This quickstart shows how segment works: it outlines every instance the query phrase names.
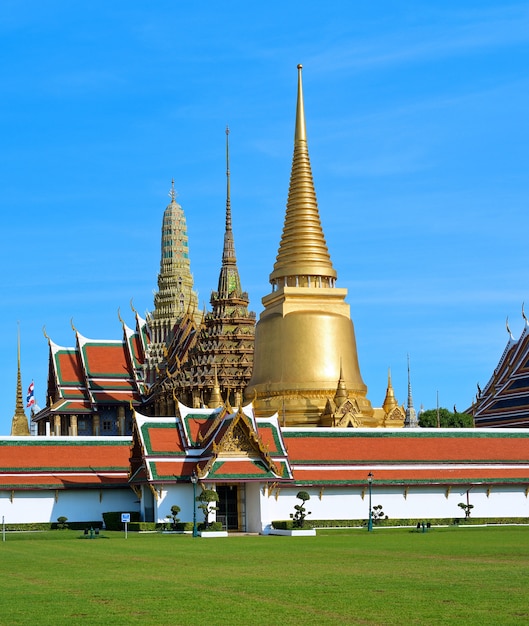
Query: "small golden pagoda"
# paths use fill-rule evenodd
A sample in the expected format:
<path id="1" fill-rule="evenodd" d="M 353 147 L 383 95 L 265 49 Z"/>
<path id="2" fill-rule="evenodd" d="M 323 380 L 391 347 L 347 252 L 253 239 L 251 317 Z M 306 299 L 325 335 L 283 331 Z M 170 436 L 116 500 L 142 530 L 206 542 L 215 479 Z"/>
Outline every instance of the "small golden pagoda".
<path id="1" fill-rule="evenodd" d="M 337 275 L 331 261 L 321 224 L 308 151 L 302 85 L 302 66 L 298 64 L 298 87 L 293 159 L 284 227 L 277 257 L 270 279 L 273 292 L 262 299 L 264 308 L 256 327 L 254 362 L 253 374 L 246 392 L 247 399 L 253 400 L 257 416 L 269 415 L 271 411 L 279 411 L 281 424 L 289 426 L 306 426 L 319 425 L 328 399 L 335 395 L 337 382 L 341 380 L 360 422 L 372 420 L 374 412 L 367 395 L 367 390 L 360 373 L 354 329 L 351 319 L 349 305 L 344 301 L 348 290 L 335 287 Z"/>

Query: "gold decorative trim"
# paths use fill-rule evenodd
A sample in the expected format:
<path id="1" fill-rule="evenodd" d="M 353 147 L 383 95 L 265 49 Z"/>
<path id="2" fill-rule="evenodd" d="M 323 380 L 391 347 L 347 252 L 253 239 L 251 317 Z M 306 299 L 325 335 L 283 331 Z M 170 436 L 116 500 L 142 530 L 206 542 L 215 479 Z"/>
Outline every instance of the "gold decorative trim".
<path id="1" fill-rule="evenodd" d="M 130 485 L 131 488 L 140 501 L 142 498 L 142 490 L 140 486 L 136 485 Z"/>
<path id="2" fill-rule="evenodd" d="M 445 498 L 448 499 L 451 492 L 451 486 L 448 486 L 445 492 Z"/>
<path id="3" fill-rule="evenodd" d="M 360 495 L 361 495 L 361 499 L 364 500 L 365 496 L 365 490 L 366 492 L 365 488 L 363 488 Z"/>
<path id="4" fill-rule="evenodd" d="M 489 497 L 492 490 L 492 486 L 488 486 L 486 492 L 487 498 Z"/>
<path id="5" fill-rule="evenodd" d="M 319 495 L 319 499 L 321 502 L 323 495 L 324 491 L 324 487 L 323 486 L 320 488 Z"/>
<path id="6" fill-rule="evenodd" d="M 408 494 L 409 490 L 409 488 L 407 485 L 404 490 L 404 494 L 403 492 L 404 499 L 407 499 Z"/>

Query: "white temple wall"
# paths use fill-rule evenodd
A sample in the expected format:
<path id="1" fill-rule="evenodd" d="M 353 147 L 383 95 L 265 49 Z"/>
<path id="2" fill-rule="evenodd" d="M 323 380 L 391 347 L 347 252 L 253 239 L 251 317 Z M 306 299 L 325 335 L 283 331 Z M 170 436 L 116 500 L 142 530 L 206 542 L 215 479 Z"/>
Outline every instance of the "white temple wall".
<path id="1" fill-rule="evenodd" d="M 282 487 L 278 490 L 260 492 L 261 524 L 261 532 L 268 532 L 273 520 L 288 520 L 294 511 L 294 506 L 302 503 L 295 495 L 301 490 L 307 491 L 312 498 L 305 504 L 306 510 L 311 512 L 307 519 L 319 520 L 348 519 L 368 520 L 369 511 L 369 489 L 330 487 L 326 488 Z M 401 519 L 464 518 L 464 511 L 457 505 L 461 502 L 466 503 L 467 486 L 455 486 L 449 489 L 444 486 L 427 486 L 405 487 L 377 486 L 373 487 L 371 500 L 372 506 L 382 505 L 384 514 L 390 519 Z M 529 517 L 529 499 L 526 495 L 524 486 L 496 486 L 476 485 L 471 487 L 469 494 L 469 501 L 474 507 L 471 513 L 472 517 Z"/>
<path id="2" fill-rule="evenodd" d="M 193 522 L 193 506 L 196 506 L 196 514 L 197 524 L 203 522 L 203 512 L 198 507 L 194 500 L 193 483 L 183 483 L 185 484 L 164 485 L 160 492 L 157 500 L 155 500 L 155 522 L 159 523 L 168 522 L 167 515 L 171 515 L 171 508 L 174 504 L 180 507 L 180 511 L 178 517 L 181 522 Z M 196 495 L 198 496 L 203 489 L 198 485 L 196 487 Z M 215 517 L 211 515 L 211 520 Z"/>
<path id="3" fill-rule="evenodd" d="M 58 517 L 63 516 L 67 517 L 68 522 L 103 521 L 102 514 L 105 512 L 122 510 L 127 511 L 139 510 L 137 501 L 137 497 L 130 488 L 109 490 L 85 489 L 63 491 L 59 490 L 15 491 L 11 498 L 11 492 L 4 491 L 0 493 L 0 519 L 2 515 L 6 524 L 25 523 L 39 523 L 56 522 Z"/>
<path id="4" fill-rule="evenodd" d="M 258 483 L 246 483 L 246 532 L 258 533 L 262 532 L 263 528 L 261 519 L 262 517 L 262 499 L 263 485 Z"/>

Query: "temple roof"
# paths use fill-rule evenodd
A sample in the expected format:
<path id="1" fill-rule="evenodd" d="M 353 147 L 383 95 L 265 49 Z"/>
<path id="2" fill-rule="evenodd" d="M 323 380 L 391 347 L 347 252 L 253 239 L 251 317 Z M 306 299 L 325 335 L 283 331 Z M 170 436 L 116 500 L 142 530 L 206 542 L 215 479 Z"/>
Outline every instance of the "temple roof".
<path id="1" fill-rule="evenodd" d="M 310 429 L 283 428 L 282 433 L 289 455 L 296 484 L 365 484 L 369 471 L 374 472 L 378 484 L 464 483 L 473 482 L 519 482 L 529 484 L 529 432 L 522 429 L 503 431 L 479 431 L 475 429 L 338 429 L 330 428 Z"/>
<path id="2" fill-rule="evenodd" d="M 128 486 L 130 447 L 131 441 L 129 437 L 23 437 L 5 437 L 0 439 L 0 489 L 59 489 L 109 487 L 124 487 Z"/>
<path id="3" fill-rule="evenodd" d="M 146 387 L 143 381 L 142 367 L 147 339 L 145 333 L 145 321 L 137 316 L 137 327 L 135 332 L 123 323 L 123 334 L 121 340 L 101 340 L 89 339 L 75 331 L 76 343 L 75 347 L 64 347 L 58 345 L 48 338 L 50 354 L 49 359 L 48 398 L 52 398 L 52 404 L 34 417 L 38 420 L 50 411 L 55 412 L 78 414 L 89 414 L 99 405 L 140 403 Z"/>
<path id="4" fill-rule="evenodd" d="M 255 419 L 250 405 L 231 413 L 224 407 L 216 409 L 190 409 L 180 404 L 180 415 L 175 417 L 150 418 L 135 412 L 134 449 L 139 451 L 142 458 L 141 466 L 136 458 L 132 482 L 142 482 L 145 477 L 152 482 L 189 481 L 194 471 L 200 479 L 229 481 L 252 480 L 293 480 L 276 416 L 263 420 Z"/>
<path id="5" fill-rule="evenodd" d="M 517 340 L 511 334 L 507 324 L 509 339 L 499 362 L 486 386 L 482 390 L 478 388 L 478 393 L 475 404 L 467 411 L 473 414 L 476 427 L 520 427 L 529 428 L 529 324 L 522 309 L 525 324 L 520 336 Z"/>

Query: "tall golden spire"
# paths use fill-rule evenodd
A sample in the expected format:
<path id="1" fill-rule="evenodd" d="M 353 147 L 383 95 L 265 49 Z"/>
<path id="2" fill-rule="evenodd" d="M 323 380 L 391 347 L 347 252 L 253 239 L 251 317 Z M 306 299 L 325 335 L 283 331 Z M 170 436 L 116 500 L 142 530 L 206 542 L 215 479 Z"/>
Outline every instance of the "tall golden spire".
<path id="1" fill-rule="evenodd" d="M 269 415 L 272 410 L 281 411 L 286 426 L 308 426 L 321 424 L 323 412 L 329 399 L 337 392 L 336 381 L 339 380 L 338 400 L 344 391 L 358 407 L 361 419 L 370 419 L 374 413 L 367 396 L 367 390 L 360 373 L 353 325 L 351 321 L 349 306 L 345 301 L 347 290 L 335 287 L 336 272 L 332 265 L 321 225 L 307 146 L 301 68 L 299 64 L 293 162 L 283 231 L 275 265 L 270 277 L 273 292 L 263 298 L 264 309 L 256 326 L 255 352 L 252 376 L 246 391 L 247 400 L 252 400 L 257 416 Z"/>
<path id="2" fill-rule="evenodd" d="M 20 358 L 20 330 L 18 330 L 17 345 L 17 377 L 16 404 L 15 413 L 12 419 L 11 436 L 28 436 L 30 435 L 27 417 L 24 411 L 22 389 L 21 375 Z"/>
<path id="3" fill-rule="evenodd" d="M 298 64 L 298 86 L 293 158 L 285 219 L 280 245 L 273 271 L 270 276 L 271 284 L 280 287 L 284 285 L 295 286 L 332 287 L 337 275 L 332 265 L 321 224 L 308 151 L 302 82 L 302 66 Z"/>

